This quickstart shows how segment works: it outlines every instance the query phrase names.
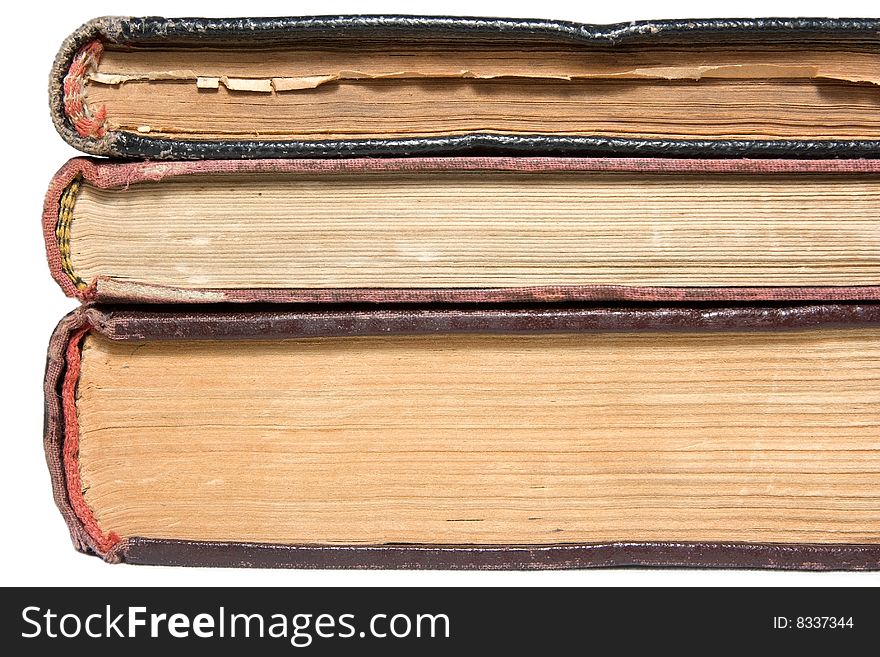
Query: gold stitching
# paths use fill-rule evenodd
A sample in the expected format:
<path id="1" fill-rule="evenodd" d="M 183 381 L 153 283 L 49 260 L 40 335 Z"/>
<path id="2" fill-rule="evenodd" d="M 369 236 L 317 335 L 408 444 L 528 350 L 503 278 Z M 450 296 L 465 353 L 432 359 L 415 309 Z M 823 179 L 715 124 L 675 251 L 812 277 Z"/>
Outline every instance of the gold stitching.
<path id="1" fill-rule="evenodd" d="M 87 284 L 74 270 L 71 257 L 70 238 L 70 231 L 73 218 L 73 210 L 78 193 L 81 187 L 82 179 L 78 174 L 64 190 L 60 198 L 58 217 L 55 229 L 55 234 L 60 256 L 61 268 L 63 272 L 80 291 L 88 288 Z"/>

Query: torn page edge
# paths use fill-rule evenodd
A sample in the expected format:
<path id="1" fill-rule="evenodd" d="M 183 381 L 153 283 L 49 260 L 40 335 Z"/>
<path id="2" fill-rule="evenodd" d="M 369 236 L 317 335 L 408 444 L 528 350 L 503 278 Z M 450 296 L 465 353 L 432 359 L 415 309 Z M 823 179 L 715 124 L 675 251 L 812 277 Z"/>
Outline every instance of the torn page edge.
<path id="1" fill-rule="evenodd" d="M 218 89 L 221 85 L 231 91 L 265 93 L 309 90 L 332 82 L 392 79 L 467 79 L 488 80 L 504 78 L 567 81 L 593 79 L 641 79 L 664 80 L 741 79 L 831 79 L 844 82 L 880 85 L 880 72 L 876 75 L 848 75 L 824 72 L 816 65 L 746 64 L 671 66 L 639 68 L 615 72 L 602 72 L 568 75 L 513 73 L 490 74 L 467 70 L 441 71 L 403 71 L 374 73 L 352 70 L 343 70 L 333 74 L 323 74 L 293 77 L 252 78 L 199 75 L 194 70 L 172 70 L 130 74 L 92 73 L 88 78 L 93 83 L 115 86 L 130 82 L 157 81 L 195 82 L 198 89 Z"/>

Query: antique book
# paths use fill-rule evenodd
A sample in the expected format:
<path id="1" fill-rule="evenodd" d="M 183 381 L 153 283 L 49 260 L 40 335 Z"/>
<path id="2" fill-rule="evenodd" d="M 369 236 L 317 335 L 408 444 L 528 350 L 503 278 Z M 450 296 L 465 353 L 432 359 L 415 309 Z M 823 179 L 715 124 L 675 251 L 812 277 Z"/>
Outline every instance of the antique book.
<path id="1" fill-rule="evenodd" d="M 225 566 L 536 569 L 631 565 L 805 569 L 879 569 L 880 558 L 880 303 L 822 305 L 694 306 L 448 308 L 297 311 L 291 305 L 233 310 L 207 306 L 132 308 L 84 307 L 62 320 L 51 341 L 45 386 L 47 403 L 45 445 L 55 497 L 78 549 L 112 562 Z"/>
<path id="2" fill-rule="evenodd" d="M 880 300 L 880 160 L 715 160 L 660 158 L 435 158 L 254 160 L 113 163 L 77 158 L 65 165 L 52 182 L 45 204 L 44 231 L 52 274 L 67 294 L 87 301 L 232 302 L 491 302 L 619 300 L 648 301 L 703 301 Z"/>
<path id="3" fill-rule="evenodd" d="M 56 128 L 74 147 L 92 154 L 171 159 L 440 154 L 475 151 L 674 156 L 683 157 L 876 157 L 880 128 L 880 22 L 876 19 L 788 19 L 647 21 L 605 26 L 538 20 L 395 16 L 340 16 L 279 18 L 100 18 L 87 23 L 65 41 L 56 59 L 51 80 L 51 106 Z"/>

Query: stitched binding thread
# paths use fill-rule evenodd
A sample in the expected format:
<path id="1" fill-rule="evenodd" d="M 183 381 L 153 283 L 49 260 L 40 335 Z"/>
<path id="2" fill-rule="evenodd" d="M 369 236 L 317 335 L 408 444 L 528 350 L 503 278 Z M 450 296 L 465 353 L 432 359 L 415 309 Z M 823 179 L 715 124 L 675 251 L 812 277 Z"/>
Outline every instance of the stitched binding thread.
<path id="1" fill-rule="evenodd" d="M 59 251 L 62 271 L 73 283 L 78 289 L 83 290 L 87 288 L 87 284 L 74 270 L 71 257 L 70 238 L 70 232 L 73 215 L 73 208 L 82 183 L 82 178 L 78 174 L 64 190 L 60 198 L 58 217 L 56 224 L 55 233 Z"/>
<path id="2" fill-rule="evenodd" d="M 62 383 L 62 398 L 64 418 L 64 438 L 62 457 L 68 497 L 72 509 L 82 524 L 85 531 L 94 542 L 97 548 L 106 553 L 122 540 L 115 532 L 103 533 L 85 499 L 78 458 L 79 454 L 79 430 L 75 398 L 81 364 L 81 343 L 86 333 L 90 330 L 89 325 L 81 328 L 70 337 L 65 356 L 67 370 Z"/>
<path id="3" fill-rule="evenodd" d="M 92 110 L 87 103 L 85 91 L 88 75 L 96 66 L 103 52 L 103 44 L 96 39 L 82 47 L 76 54 L 73 59 L 63 82 L 63 103 L 64 111 L 78 134 L 83 137 L 90 137 L 99 138 L 105 136 L 107 132 L 105 125 L 106 119 L 106 107 L 102 106 L 96 110 Z"/>

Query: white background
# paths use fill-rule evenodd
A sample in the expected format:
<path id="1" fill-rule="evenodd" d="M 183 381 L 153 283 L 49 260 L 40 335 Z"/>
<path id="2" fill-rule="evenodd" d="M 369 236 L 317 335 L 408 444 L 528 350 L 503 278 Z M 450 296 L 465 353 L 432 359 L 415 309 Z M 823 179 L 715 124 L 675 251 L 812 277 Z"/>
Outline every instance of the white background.
<path id="1" fill-rule="evenodd" d="M 52 282 L 46 265 L 40 226 L 41 205 L 48 181 L 65 160 L 77 154 L 55 133 L 49 117 L 46 88 L 49 69 L 60 42 L 82 22 L 99 15 L 229 16 L 254 15 L 392 13 L 549 18 L 601 23 L 642 19 L 792 16 L 865 17 L 880 14 L 878 0 L 821 2 L 760 0 L 644 1 L 601 2 L 553 0 L 499 1 L 459 0 L 413 2 L 376 0 L 275 2 L 156 0 L 149 2 L 23 2 L 14 0 L 4 7 L 2 114 L 0 137 L 5 150 L 2 162 L 0 236 L 0 264 L 5 295 L 0 352 L 2 415 L 0 419 L 0 512 L 2 585 L 540 585 L 880 585 L 879 574 L 835 573 L 822 574 L 727 571 L 604 570 L 525 573 L 373 571 L 289 571 L 190 569 L 109 565 L 73 551 L 65 525 L 54 505 L 41 444 L 43 419 L 42 380 L 48 336 L 62 315 L 77 306 Z"/>

